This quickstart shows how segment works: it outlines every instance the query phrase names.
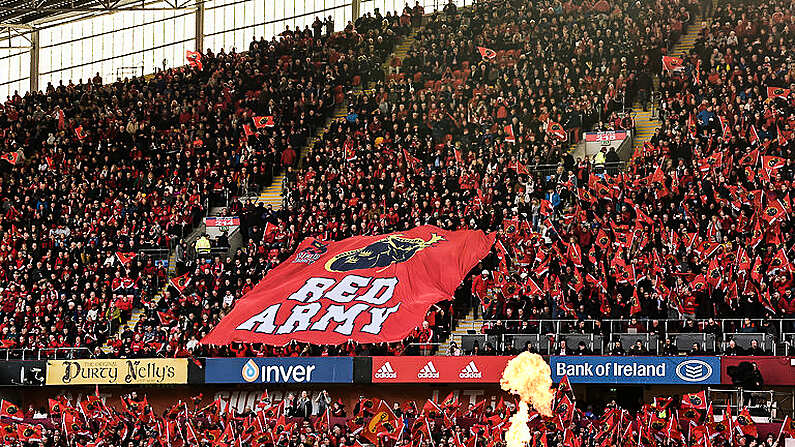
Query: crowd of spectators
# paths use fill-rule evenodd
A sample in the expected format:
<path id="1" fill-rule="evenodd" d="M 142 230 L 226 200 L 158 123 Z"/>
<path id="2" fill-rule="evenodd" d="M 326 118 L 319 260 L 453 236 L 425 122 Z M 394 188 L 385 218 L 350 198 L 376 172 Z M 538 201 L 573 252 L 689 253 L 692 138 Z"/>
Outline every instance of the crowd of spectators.
<path id="1" fill-rule="evenodd" d="M 146 396 L 133 392 L 122 397 L 121 405 L 110 404 L 97 396 L 88 396 L 76 403 L 61 397 L 50 399 L 50 408 L 27 412 L 25 422 L 9 422 L 2 428 L 4 445 L 14 446 L 59 447 L 78 445 L 112 445 L 161 447 L 185 445 L 200 446 L 264 446 L 347 447 L 374 445 L 381 447 L 420 446 L 478 446 L 505 447 L 509 419 L 516 407 L 512 398 L 500 396 L 498 401 L 485 400 L 461 402 L 453 392 L 439 403 L 433 400 L 388 402 L 373 396 L 361 396 L 353 408 L 346 408 L 341 399 L 334 401 L 325 390 L 314 399 L 305 391 L 298 396 L 291 394 L 281 401 L 272 403 L 265 392 L 254 408 L 237 409 L 219 398 L 209 403 L 199 394 L 189 402 L 177 402 L 160 412 L 154 411 Z M 753 408 L 746 407 L 721 410 L 706 399 L 704 392 L 681 396 L 653 397 L 651 403 L 636 402 L 628 410 L 620 407 L 615 400 L 587 405 L 577 400 L 568 382 L 562 381 L 555 390 L 552 405 L 554 416 L 543 416 L 531 408 L 528 423 L 531 439 L 527 443 L 528 447 L 555 445 L 577 446 L 624 445 L 624 441 L 641 447 L 702 445 L 717 447 L 776 447 L 795 436 L 795 425 L 789 417 L 774 431 L 758 427 L 752 419 Z"/>
<path id="2" fill-rule="evenodd" d="M 535 196 L 529 210 L 509 216 L 521 222 L 530 221 L 526 231 L 507 236 L 507 263 L 497 259 L 471 289 L 484 303 L 484 333 L 539 333 L 537 320 L 561 318 L 588 319 L 643 317 L 653 319 L 734 318 L 737 332 L 752 332 L 775 337 L 794 330 L 795 309 L 792 223 L 793 139 L 795 120 L 792 48 L 795 41 L 792 11 L 787 2 L 745 2 L 720 5 L 678 70 L 661 72 L 660 125 L 642 152 L 636 153 L 630 169 L 617 175 L 600 175 L 598 167 L 579 166 L 574 172 L 554 180 L 551 188 Z M 729 355 L 770 353 L 770 347 L 762 348 L 763 336 L 742 348 L 731 337 L 708 350 Z M 653 329 L 664 352 L 704 353 L 704 346 L 671 349 L 671 334 L 688 328 L 676 328 L 668 332 Z M 738 321 L 744 317 L 791 319 L 751 328 Z M 623 353 L 631 349 L 611 342 L 604 352 Z M 709 332 L 711 324 L 692 326 L 690 332 Z M 601 324 L 589 332 L 602 336 L 606 332 Z M 574 353 L 592 349 L 570 346 Z M 534 237 L 542 238 L 546 245 L 539 247 Z M 540 286 L 552 294 L 533 292 Z M 783 88 L 781 97 L 773 93 Z"/>
<path id="3" fill-rule="evenodd" d="M 407 57 L 383 79 L 368 57 L 385 57 L 396 36 L 407 33 L 423 11 L 407 7 L 401 16 L 366 17 L 321 44 L 309 31 L 290 33 L 280 42 L 252 44 L 248 54 L 217 55 L 218 60 L 240 60 L 240 77 L 224 64 L 210 76 L 206 87 L 189 86 L 191 78 L 208 74 L 184 69 L 168 72 L 189 89 L 211 89 L 219 97 L 240 96 L 234 117 L 217 111 L 229 124 L 206 123 L 206 130 L 151 133 L 140 152 L 163 141 L 208 141 L 195 150 L 201 161 L 224 160 L 194 185 L 204 192 L 180 201 L 177 187 L 161 177 L 171 172 L 177 184 L 192 178 L 178 170 L 150 170 L 149 193 L 127 194 L 158 209 L 135 207 L 132 215 L 163 217 L 160 188 L 171 192 L 169 205 L 195 204 L 194 217 L 212 191 L 233 191 L 240 184 L 267 184 L 272 165 L 282 164 L 286 172 L 284 206 L 278 211 L 250 202 L 231 201 L 229 212 L 240 217 L 243 246 L 230 256 L 189 265 L 190 285 L 185 291 L 169 290 L 159 303 L 145 303 L 146 315 L 136 328 L 113 340 L 114 355 L 277 355 L 411 353 L 416 343 L 442 343 L 451 330 L 450 321 L 472 308 L 488 320 L 518 320 L 521 328 L 541 319 L 795 317 L 792 256 L 793 96 L 772 97 L 767 87 L 792 88 L 793 16 L 784 2 L 743 1 L 743 7 L 722 5 L 680 68 L 670 72 L 661 69 L 660 58 L 695 21 L 698 2 L 641 0 L 630 3 L 516 2 L 497 0 L 458 10 L 452 3 L 426 18 Z M 202 347 L 198 342 L 243 295 L 308 236 L 336 240 L 355 235 L 389 232 L 424 224 L 500 232 L 499 243 L 457 293 L 457 300 L 432 309 L 423 325 L 405 342 L 379 346 L 258 346 Z M 632 128 L 632 120 L 620 112 L 638 100 L 645 102 L 659 72 L 661 95 L 660 128 L 623 171 L 608 171 L 586 159 L 575 160 L 567 148 L 586 129 Z M 346 97 L 348 111 L 306 153 L 296 153 L 331 107 L 332 85 L 361 83 L 376 82 L 375 89 Z M 280 63 L 302 34 L 313 59 L 314 65 L 293 54 L 287 71 L 315 87 L 316 94 L 296 93 L 304 83 L 281 76 L 258 94 L 246 94 L 268 74 L 263 65 Z M 279 117 L 281 125 L 236 145 L 219 137 L 233 140 L 250 110 Z M 181 152 L 152 155 L 184 167 Z M 75 139 L 65 135 L 64 150 L 85 151 Z M 145 117 L 144 108 L 128 100 L 127 107 Z M 166 236 L 178 226 L 157 222 Z M 203 93 L 182 100 L 187 110 Z M 161 73 L 159 83 L 178 82 Z M 82 114 L 66 114 L 77 124 Z M 56 92 L 82 91 L 61 86 Z M 155 88 L 139 81 L 137 89 Z M 207 54 L 210 67 L 217 56 Z M 142 146 L 133 136 L 130 146 Z"/>
<path id="4" fill-rule="evenodd" d="M 470 9 L 458 10 L 451 4 L 427 17 L 404 61 L 392 63 L 392 73 L 372 90 L 350 98 L 347 117 L 338 120 L 306 154 L 301 169 L 287 169 L 284 206 L 279 212 L 251 203 L 234 204 L 230 211 L 241 217 L 243 248 L 224 262 L 219 259 L 194 271 L 194 296 L 179 300 L 195 302 L 176 311 L 181 317 L 176 333 L 186 341 L 190 352 L 217 355 L 300 355 L 346 353 L 416 353 L 418 344 L 443 342 L 450 330 L 451 307 L 446 302 L 431 311 L 417 333 L 400 343 L 378 346 L 345 345 L 336 347 L 293 345 L 278 347 L 236 345 L 220 348 L 203 348 L 197 342 L 273 265 L 286 258 L 303 238 L 313 236 L 333 241 L 358 234 L 376 234 L 428 223 L 451 229 L 473 227 L 492 230 L 500 227 L 516 204 L 530 198 L 535 188 L 511 183 L 534 180 L 532 176 L 519 179 L 509 167 L 518 164 L 530 167 L 559 159 L 566 146 L 545 131 L 549 119 L 561 121 L 575 134 L 583 116 L 588 127 L 601 117 L 606 128 L 622 123 L 615 113 L 635 96 L 637 73 L 650 70 L 648 55 L 661 54 L 678 36 L 690 20 L 686 4 L 673 3 L 652 9 L 634 4 L 611 8 L 607 11 L 567 4 L 565 10 L 552 11 L 546 3 L 523 4 L 504 12 L 507 2 L 479 2 Z M 487 44 L 499 52 L 499 62 L 483 60 L 475 47 Z M 504 125 L 512 123 L 518 144 L 504 142 Z M 533 70 L 548 75 L 524 86 L 519 80 L 530 77 Z M 576 47 L 581 54 L 579 62 L 558 54 Z M 148 322 L 154 329 L 158 321 L 153 308 Z M 547 39 L 546 45 L 531 45 L 535 38 Z M 559 87 L 558 73 L 570 83 Z M 463 289 L 457 294 L 466 302 L 468 291 Z M 514 33 L 510 41 L 496 35 Z M 596 109 L 585 112 L 575 103 Z M 207 272 L 215 270 L 215 279 L 209 280 Z M 546 57 L 550 62 L 548 68 L 539 62 Z M 418 11 L 407 7 L 404 16 Z M 503 55 L 511 50 L 513 59 Z"/>
<path id="5" fill-rule="evenodd" d="M 185 66 L 156 73 L 151 79 L 135 78 L 105 84 L 99 75 L 91 80 L 48 85 L 44 91 L 12 96 L 0 106 L 0 151 L 7 160 L 0 162 L 2 209 L 0 255 L 0 342 L 13 358 L 43 348 L 50 354 L 83 356 L 101 353 L 101 346 L 129 316 L 132 309 L 148 304 L 166 284 L 168 252 L 200 222 L 210 206 L 226 205 L 230 197 L 241 196 L 269 184 L 275 171 L 295 164 L 298 151 L 324 122 L 348 88 L 361 80 L 360 74 L 378 63 L 408 29 L 392 16 L 387 21 L 366 23 L 360 33 L 351 26 L 334 34 L 333 23 L 326 23 L 326 32 L 288 31 L 270 41 L 253 40 L 247 52 L 207 50 L 200 58 L 201 67 Z M 124 355 L 145 345 L 149 354 L 174 348 L 162 339 L 153 344 L 149 333 L 115 351 L 114 355 Z M 253 118 L 273 116 L 273 125 L 256 125 Z"/>

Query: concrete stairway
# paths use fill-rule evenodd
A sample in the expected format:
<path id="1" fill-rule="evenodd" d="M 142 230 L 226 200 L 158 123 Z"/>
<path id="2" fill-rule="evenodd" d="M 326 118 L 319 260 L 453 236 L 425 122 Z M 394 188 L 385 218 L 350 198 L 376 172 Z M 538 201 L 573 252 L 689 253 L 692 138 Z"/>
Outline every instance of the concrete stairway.
<path id="1" fill-rule="evenodd" d="M 284 174 L 282 173 L 274 177 L 272 184 L 259 194 L 257 198 L 258 202 L 271 205 L 274 210 L 281 209 L 283 201 L 283 192 Z M 306 154 L 308 150 L 311 150 L 315 145 L 331 127 L 336 120 L 343 118 L 348 114 L 347 104 L 344 100 L 343 103 L 337 105 L 331 117 L 322 128 L 318 129 L 315 135 L 311 138 L 306 147 L 302 149 L 301 154 Z M 397 58 L 401 60 L 406 56 L 409 50 L 415 41 L 416 31 L 412 31 L 396 48 L 395 52 L 382 64 L 382 68 L 388 73 L 391 61 Z M 348 93 L 358 95 L 364 92 L 362 89 L 354 89 Z M 374 81 L 369 83 L 368 89 L 372 89 L 375 85 Z"/>
<path id="2" fill-rule="evenodd" d="M 134 308 L 128 321 L 120 326 L 116 335 L 120 335 L 128 329 L 134 329 L 136 325 L 140 322 L 144 315 L 144 310 L 141 308 Z M 171 250 L 168 262 L 167 277 L 170 278 L 174 277 L 176 273 L 176 267 L 175 252 Z M 162 286 L 158 292 L 153 296 L 152 300 L 156 305 L 161 300 L 168 287 L 168 278 L 166 284 Z M 112 350 L 108 339 L 101 348 L 105 353 L 110 353 Z"/>
<path id="3" fill-rule="evenodd" d="M 474 331 L 474 333 L 479 334 L 484 321 L 482 318 L 475 318 L 471 308 L 465 317 L 457 321 L 457 325 L 447 340 L 441 343 L 438 348 L 437 354 L 442 355 L 447 355 L 451 343 L 455 341 L 460 348 L 462 346 L 461 339 L 461 335 L 467 335 L 470 330 Z"/>
<path id="4" fill-rule="evenodd" d="M 642 150 L 644 144 L 650 140 L 655 131 L 660 125 L 657 119 L 652 117 L 651 107 L 646 111 L 644 111 L 640 102 L 636 102 L 633 106 L 633 113 L 636 129 L 633 145 L 633 154 L 638 153 Z M 706 26 L 706 22 L 702 22 L 701 19 L 696 19 L 693 24 L 689 26 L 688 31 L 673 48 L 671 52 L 671 56 L 683 56 L 688 54 L 693 47 L 702 29 Z M 658 76 L 654 78 L 655 89 L 659 88 Z M 658 106 L 655 103 L 654 107 Z"/>
<path id="5" fill-rule="evenodd" d="M 633 107 L 633 113 L 635 117 L 636 131 L 634 145 L 635 149 L 642 148 L 644 143 L 649 141 L 655 130 L 659 126 L 659 122 L 653 119 L 650 111 L 643 111 L 641 104 L 638 101 Z M 478 335 L 483 324 L 483 320 L 479 318 L 475 319 L 472 309 L 470 309 L 467 316 L 457 321 L 457 325 L 449 337 L 439 345 L 437 353 L 442 355 L 446 355 L 449 349 L 451 342 L 456 342 L 460 348 L 461 345 L 461 335 L 467 335 L 469 330 L 473 330 Z M 680 56 L 688 54 L 693 47 L 698 36 L 707 23 L 697 19 L 694 24 L 689 27 L 688 31 L 673 48 L 671 55 Z M 655 89 L 659 85 L 657 79 L 655 79 Z M 576 145 L 570 149 L 576 151 Z"/>

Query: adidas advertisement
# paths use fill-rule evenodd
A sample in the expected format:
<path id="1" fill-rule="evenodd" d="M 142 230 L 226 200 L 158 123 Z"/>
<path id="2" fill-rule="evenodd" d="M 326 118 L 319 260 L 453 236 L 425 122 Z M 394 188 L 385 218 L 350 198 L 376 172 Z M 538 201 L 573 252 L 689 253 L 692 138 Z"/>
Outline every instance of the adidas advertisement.
<path id="1" fill-rule="evenodd" d="M 507 356 L 483 357 L 468 356 L 454 357 L 435 356 L 437 357 L 373 357 L 372 383 L 499 383 L 502 372 L 508 361 L 513 357 Z"/>

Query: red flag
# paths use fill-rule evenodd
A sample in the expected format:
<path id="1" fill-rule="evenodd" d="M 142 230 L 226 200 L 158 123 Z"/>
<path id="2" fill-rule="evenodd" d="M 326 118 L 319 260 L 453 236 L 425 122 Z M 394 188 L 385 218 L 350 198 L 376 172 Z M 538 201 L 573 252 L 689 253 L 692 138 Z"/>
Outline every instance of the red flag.
<path id="1" fill-rule="evenodd" d="M 18 424 L 17 427 L 17 436 L 19 441 L 26 442 L 38 442 L 42 441 L 42 425 Z"/>
<path id="2" fill-rule="evenodd" d="M 186 53 L 186 58 L 188 61 L 190 66 L 198 69 L 199 70 L 203 70 L 202 55 L 200 52 L 187 50 Z"/>
<path id="3" fill-rule="evenodd" d="M 75 133 L 78 140 L 82 141 L 86 138 L 86 134 L 85 133 L 82 125 L 81 125 L 74 128 Z"/>
<path id="4" fill-rule="evenodd" d="M 254 124 L 257 129 L 268 127 L 275 127 L 274 116 L 254 116 L 253 119 Z"/>
<path id="5" fill-rule="evenodd" d="M 274 233 L 278 230 L 278 226 L 266 221 L 266 225 L 264 231 L 264 236 L 269 236 Z"/>
<path id="6" fill-rule="evenodd" d="M 170 312 L 172 311 L 159 311 L 157 312 L 161 325 L 164 326 L 171 326 L 172 323 L 176 321 L 176 317 Z"/>
<path id="7" fill-rule="evenodd" d="M 782 246 L 773 258 L 770 263 L 770 271 L 783 270 L 786 272 L 792 272 L 792 267 L 791 263 L 786 254 L 785 250 Z"/>
<path id="8" fill-rule="evenodd" d="M 758 436 L 758 432 L 754 422 L 747 407 L 744 407 L 739 413 L 737 417 L 735 422 L 740 431 L 745 435 L 756 437 Z"/>
<path id="9" fill-rule="evenodd" d="M 786 98 L 791 94 L 791 89 L 778 87 L 767 87 L 767 98 L 775 98 L 779 97 Z"/>
<path id="10" fill-rule="evenodd" d="M 551 136 L 556 139 L 560 141 L 567 141 L 568 136 L 565 130 L 561 124 L 557 122 L 550 121 L 546 128 L 546 132 Z"/>
<path id="11" fill-rule="evenodd" d="M 782 204 L 777 200 L 769 200 L 767 206 L 764 210 L 762 217 L 765 221 L 771 224 L 778 220 L 783 220 L 787 217 L 787 213 Z"/>
<path id="12" fill-rule="evenodd" d="M 682 397 L 682 408 L 692 408 L 700 410 L 707 410 L 707 405 L 704 390 L 697 393 L 685 394 Z"/>
<path id="13" fill-rule="evenodd" d="M 762 162 L 763 170 L 765 170 L 768 175 L 773 172 L 776 172 L 780 169 L 785 166 L 785 159 L 781 157 L 773 156 L 769 156 L 765 155 L 767 156 L 762 156 Z"/>
<path id="14" fill-rule="evenodd" d="M 751 125 L 749 131 L 748 139 L 749 143 L 753 145 L 760 142 L 760 139 L 754 125 Z"/>
<path id="15" fill-rule="evenodd" d="M 56 415 L 60 416 L 62 412 L 62 403 L 60 399 L 54 399 L 50 398 L 48 399 L 49 409 L 49 414 L 52 415 Z"/>
<path id="16" fill-rule="evenodd" d="M 0 403 L 0 418 L 9 418 L 15 420 L 20 421 L 24 419 L 23 414 L 17 406 L 10 402 L 6 400 L 2 400 Z"/>
<path id="17" fill-rule="evenodd" d="M 360 343 L 392 342 L 402 340 L 420 325 L 430 306 L 439 301 L 451 298 L 465 276 L 489 252 L 496 236 L 470 230 L 448 231 L 432 226 L 423 226 L 406 231 L 384 235 L 358 236 L 335 242 L 319 242 L 312 238 L 304 240 L 292 256 L 268 273 L 265 279 L 237 303 L 231 312 L 201 341 L 206 344 L 226 345 L 235 340 L 252 343 L 257 342 L 282 346 L 290 340 L 315 344 L 333 345 L 354 341 Z"/>
<path id="18" fill-rule="evenodd" d="M 383 436 L 393 439 L 397 439 L 400 434 L 403 430 L 403 421 L 397 417 L 386 402 L 379 400 L 373 410 L 373 416 L 365 424 L 361 433 L 362 436 L 372 442 L 373 444 L 380 445 L 379 438 Z"/>
<path id="19" fill-rule="evenodd" d="M 575 407 L 573 402 L 569 399 L 568 395 L 563 395 L 561 399 L 559 399 L 554 409 L 554 414 L 560 418 L 565 427 L 572 421 L 574 413 Z"/>
<path id="20" fill-rule="evenodd" d="M 128 253 L 120 252 L 116 252 L 115 254 L 119 262 L 125 267 L 135 258 L 136 254 L 135 252 L 126 252 Z"/>
<path id="21" fill-rule="evenodd" d="M 727 119 L 720 116 L 718 116 L 719 124 L 720 122 L 722 133 L 722 137 L 727 138 L 731 136 L 731 129 Z"/>
<path id="22" fill-rule="evenodd" d="M 515 143 L 516 139 L 513 130 L 513 126 L 509 124 L 509 125 L 504 126 L 504 131 L 506 135 L 505 140 L 507 142 L 511 143 Z"/>
<path id="23" fill-rule="evenodd" d="M 662 56 L 662 63 L 665 70 L 670 71 L 674 71 L 681 70 L 685 67 L 682 58 L 673 56 Z"/>
<path id="24" fill-rule="evenodd" d="M 0 155 L 0 159 L 4 160 L 12 165 L 16 165 L 19 159 L 19 153 L 15 151 L 16 152 L 10 152 Z"/>
<path id="25" fill-rule="evenodd" d="M 483 59 L 488 60 L 494 59 L 497 55 L 496 51 L 493 50 L 488 48 L 482 47 L 477 47 L 478 50 Z"/>
<path id="26" fill-rule="evenodd" d="M 243 127 L 244 133 L 246 137 L 250 137 L 254 135 L 254 132 L 249 124 L 244 124 Z"/>
<path id="27" fill-rule="evenodd" d="M 178 290 L 181 295 L 190 283 L 191 277 L 189 272 L 177 277 L 171 278 L 170 281 L 171 286 Z"/>
<path id="28" fill-rule="evenodd" d="M 783 433 L 786 438 L 795 438 L 795 422 L 790 416 L 786 416 L 782 424 L 780 432 L 778 437 L 780 438 Z"/>

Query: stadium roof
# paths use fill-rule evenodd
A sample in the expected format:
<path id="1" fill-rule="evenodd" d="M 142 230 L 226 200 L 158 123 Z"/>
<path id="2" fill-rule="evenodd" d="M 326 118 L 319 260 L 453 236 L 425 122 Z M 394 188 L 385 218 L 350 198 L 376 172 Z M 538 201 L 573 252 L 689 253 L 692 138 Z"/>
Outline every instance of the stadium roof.
<path id="1" fill-rule="evenodd" d="M 26 25 L 46 22 L 64 15 L 86 15 L 100 13 L 106 13 L 114 11 L 143 11 L 185 9 L 194 7 L 202 1 L 186 0 L 165 0 L 154 2 L 141 0 L 0 0 L 0 29 L 4 34 L 10 25 Z"/>

